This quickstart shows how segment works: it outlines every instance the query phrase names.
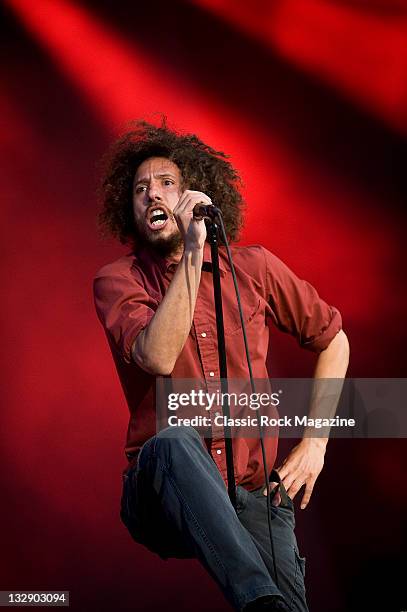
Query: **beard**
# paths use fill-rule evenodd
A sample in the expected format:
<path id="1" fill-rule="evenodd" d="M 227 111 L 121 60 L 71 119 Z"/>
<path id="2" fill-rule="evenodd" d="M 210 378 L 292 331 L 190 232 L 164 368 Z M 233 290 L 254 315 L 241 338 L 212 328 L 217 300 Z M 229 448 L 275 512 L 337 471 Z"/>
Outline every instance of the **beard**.
<path id="1" fill-rule="evenodd" d="M 144 224 L 142 225 L 136 222 L 134 230 L 134 241 L 137 246 L 143 246 L 152 250 L 158 255 L 164 258 L 167 258 L 179 252 L 183 246 L 183 242 L 181 234 L 178 228 L 170 236 L 164 237 L 152 233 L 148 231 Z"/>

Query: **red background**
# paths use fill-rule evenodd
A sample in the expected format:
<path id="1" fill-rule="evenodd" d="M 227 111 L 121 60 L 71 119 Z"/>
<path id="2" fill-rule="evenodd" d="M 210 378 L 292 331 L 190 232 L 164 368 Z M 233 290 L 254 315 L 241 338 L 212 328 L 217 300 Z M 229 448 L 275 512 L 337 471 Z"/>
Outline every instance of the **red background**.
<path id="1" fill-rule="evenodd" d="M 0 102 L 1 129 L 3 297 L 3 405 L 1 419 L 1 589 L 70 589 L 73 609 L 81 612 L 142 609 L 229 610 L 214 584 L 195 561 L 162 561 L 132 542 L 117 516 L 127 411 L 104 336 L 92 308 L 91 280 L 97 268 L 124 252 L 120 245 L 100 241 L 96 229 L 97 162 L 114 136 L 131 118 L 153 119 L 163 112 L 174 126 L 197 133 L 210 144 L 229 153 L 242 174 L 248 206 L 244 243 L 262 243 L 317 287 L 322 296 L 341 310 L 351 345 L 350 375 L 357 377 L 406 377 L 405 201 L 405 150 L 407 127 L 407 7 L 403 0 L 339 1 L 297 0 L 130 2 L 47 0 L 7 0 L 1 9 L 5 52 L 1 65 Z M 298 540 L 306 557 L 310 609 L 314 611 L 399 610 L 407 607 L 403 578 L 406 499 L 405 440 L 335 441 L 330 442 L 325 465 L 308 510 L 298 513 Z M 274 375 L 300 376 L 312 373 L 313 356 L 298 350 L 290 338 L 275 333 L 270 364 Z M 281 458 L 289 447 L 289 441 L 281 442 Z"/>

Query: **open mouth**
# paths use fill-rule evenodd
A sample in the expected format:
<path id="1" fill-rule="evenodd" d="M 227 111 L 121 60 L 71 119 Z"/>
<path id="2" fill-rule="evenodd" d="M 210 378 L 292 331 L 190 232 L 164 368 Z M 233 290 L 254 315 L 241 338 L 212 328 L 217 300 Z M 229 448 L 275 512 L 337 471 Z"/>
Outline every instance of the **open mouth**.
<path id="1" fill-rule="evenodd" d="M 154 208 L 149 210 L 147 218 L 148 224 L 150 228 L 155 231 L 163 228 L 167 223 L 168 219 L 168 215 L 164 209 L 159 207 Z"/>

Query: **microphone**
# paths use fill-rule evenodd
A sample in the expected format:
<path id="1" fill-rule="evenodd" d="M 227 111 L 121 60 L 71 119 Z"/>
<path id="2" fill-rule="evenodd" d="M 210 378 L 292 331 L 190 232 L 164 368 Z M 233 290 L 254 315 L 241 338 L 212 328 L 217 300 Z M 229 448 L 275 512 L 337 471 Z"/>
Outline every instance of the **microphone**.
<path id="1" fill-rule="evenodd" d="M 197 203 L 193 209 L 193 218 L 198 219 L 207 218 L 213 220 L 219 217 L 217 216 L 222 214 L 220 210 L 213 205 L 206 205 L 202 203 Z"/>

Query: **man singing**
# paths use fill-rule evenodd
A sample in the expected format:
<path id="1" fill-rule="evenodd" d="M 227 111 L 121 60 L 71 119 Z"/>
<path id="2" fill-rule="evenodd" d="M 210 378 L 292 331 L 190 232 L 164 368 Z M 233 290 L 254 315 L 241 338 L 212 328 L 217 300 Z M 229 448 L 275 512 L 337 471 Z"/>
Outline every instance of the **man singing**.
<path id="1" fill-rule="evenodd" d="M 121 515 L 133 538 L 164 558 L 198 558 L 236 610 L 307 610 L 304 582 L 304 560 L 300 557 L 294 531 L 294 496 L 305 485 L 301 507 L 306 508 L 323 464 L 327 439 L 306 437 L 293 449 L 278 470 L 282 484 L 272 507 L 272 529 L 278 581 L 275 576 L 268 527 L 266 497 L 270 490 L 265 486 L 260 439 L 233 439 L 237 507 L 236 512 L 228 498 L 224 436 L 218 434 L 203 438 L 193 427 L 180 427 L 176 437 L 168 428 L 156 433 L 156 378 L 170 379 L 189 378 L 211 382 L 219 377 L 215 312 L 213 302 L 212 265 L 204 220 L 192 212 L 198 203 L 220 207 L 230 242 L 236 241 L 242 224 L 242 203 L 238 175 L 223 153 L 215 151 L 194 135 L 180 134 L 166 127 L 140 122 L 112 146 L 106 160 L 103 184 L 103 208 L 100 218 L 104 230 L 131 246 L 130 253 L 103 267 L 96 275 L 94 286 L 96 309 L 105 331 L 130 411 L 126 448 L 129 465 L 124 475 Z M 300 279 L 275 256 L 261 246 L 235 247 L 231 249 L 242 302 L 254 378 L 268 379 L 266 364 L 270 323 L 295 336 L 301 346 L 318 354 L 315 378 L 344 378 L 350 353 L 339 312 L 324 302 L 310 284 Z M 248 373 L 233 283 L 225 248 L 219 248 L 228 374 L 233 379 L 248 379 Z M 272 468 L 276 458 L 277 438 L 264 437 L 268 469 Z"/>

